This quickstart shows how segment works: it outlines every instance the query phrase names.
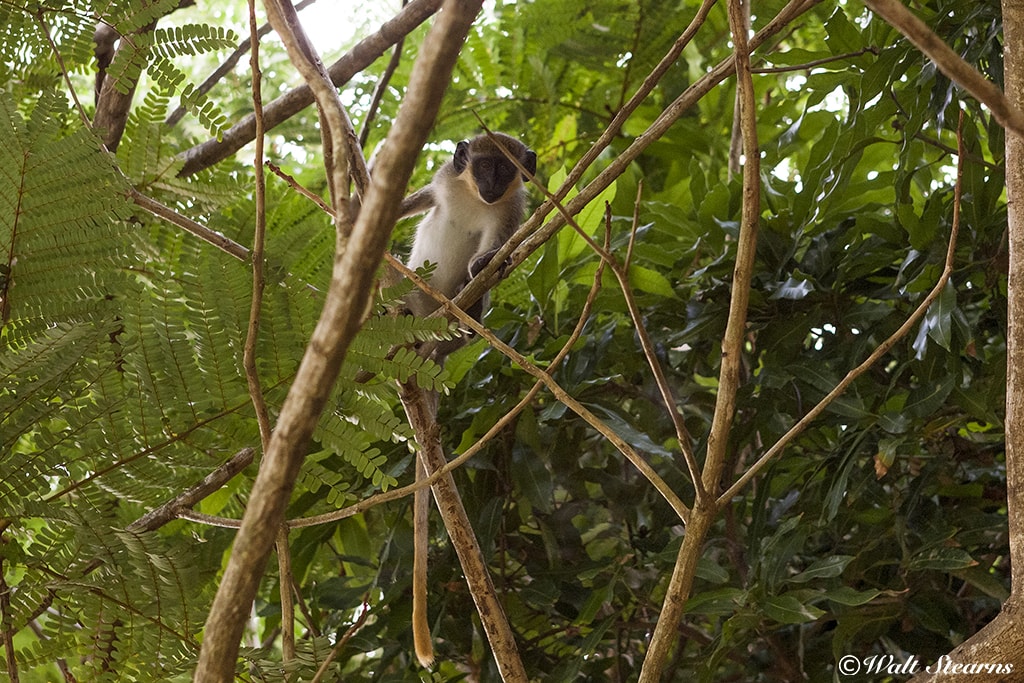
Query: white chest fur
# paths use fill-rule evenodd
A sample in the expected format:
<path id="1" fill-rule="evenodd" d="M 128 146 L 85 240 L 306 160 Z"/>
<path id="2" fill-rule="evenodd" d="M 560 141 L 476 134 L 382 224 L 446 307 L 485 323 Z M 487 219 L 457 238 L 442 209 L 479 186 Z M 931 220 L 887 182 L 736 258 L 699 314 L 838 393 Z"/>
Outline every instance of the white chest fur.
<path id="1" fill-rule="evenodd" d="M 458 292 L 469 276 L 469 266 L 476 256 L 495 247 L 500 238 L 504 211 L 500 206 L 487 204 L 466 190 L 462 183 L 453 183 L 454 189 L 437 198 L 437 204 L 426 216 L 418 228 L 408 265 L 412 268 L 418 268 L 428 262 L 437 264 L 431 279 L 432 285 L 451 297 Z"/>

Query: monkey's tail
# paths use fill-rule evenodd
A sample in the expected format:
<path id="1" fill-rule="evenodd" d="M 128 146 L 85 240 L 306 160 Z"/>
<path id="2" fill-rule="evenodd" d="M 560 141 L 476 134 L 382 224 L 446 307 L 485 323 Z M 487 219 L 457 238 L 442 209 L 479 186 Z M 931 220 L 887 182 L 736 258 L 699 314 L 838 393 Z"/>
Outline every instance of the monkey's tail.
<path id="1" fill-rule="evenodd" d="M 428 668 L 434 664 L 434 655 L 427 611 L 427 564 L 429 533 L 428 518 L 431 494 L 429 488 L 421 488 L 414 492 L 414 551 L 412 624 L 415 654 L 421 666 Z M 425 472 L 420 455 L 416 455 L 416 481 L 425 479 Z"/>

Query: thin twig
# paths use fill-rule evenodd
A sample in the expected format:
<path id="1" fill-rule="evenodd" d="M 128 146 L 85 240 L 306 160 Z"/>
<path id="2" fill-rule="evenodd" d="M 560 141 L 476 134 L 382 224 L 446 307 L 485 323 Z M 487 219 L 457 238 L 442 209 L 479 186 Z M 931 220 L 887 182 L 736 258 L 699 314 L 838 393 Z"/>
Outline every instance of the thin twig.
<path id="1" fill-rule="evenodd" d="M 765 75 L 787 73 L 799 71 L 807 71 L 833 62 L 849 60 L 869 53 L 877 56 L 880 51 L 876 46 L 871 46 L 859 50 L 823 58 L 795 65 L 774 67 L 766 67 L 752 68 L 751 73 L 759 75 Z"/>
<path id="2" fill-rule="evenodd" d="M 129 186 L 127 192 L 130 199 L 137 205 L 155 216 L 163 219 L 176 226 L 181 228 L 243 262 L 248 261 L 250 256 L 249 249 L 218 233 L 178 213 L 172 209 L 143 194 L 134 187 Z"/>
<path id="3" fill-rule="evenodd" d="M 321 197 L 299 183 L 297 179 L 282 170 L 279 166 L 268 160 L 264 163 L 272 172 L 283 180 L 293 189 L 312 201 L 329 216 L 333 219 L 334 218 L 332 209 Z"/>
<path id="4" fill-rule="evenodd" d="M 365 624 L 370 612 L 368 597 L 364 597 L 362 605 L 356 620 L 346 631 L 334 646 L 331 651 L 318 669 L 310 683 L 319 683 L 326 674 L 329 666 L 338 656 L 342 650 L 357 631 Z"/>
<path id="5" fill-rule="evenodd" d="M 256 20 L 255 0 L 248 0 L 250 37 L 250 68 L 252 76 L 252 97 L 256 128 L 254 162 L 255 220 L 252 257 L 253 278 L 249 320 L 244 348 L 243 361 L 249 391 L 260 431 L 262 449 L 265 454 L 271 439 L 270 419 L 256 364 L 256 347 L 258 342 L 264 287 L 264 255 L 266 224 L 266 185 L 263 166 L 264 148 L 264 131 L 261 83 L 262 74 L 259 62 L 259 49 L 260 45 Z M 283 523 L 279 528 L 275 544 L 278 563 L 278 589 L 281 613 L 282 662 L 286 667 L 295 660 L 295 623 L 292 590 L 293 581 L 288 529 Z"/>
<path id="6" fill-rule="evenodd" d="M 196 89 L 195 93 L 201 96 L 207 93 L 225 76 L 232 71 L 243 56 L 248 53 L 253 42 L 253 37 L 251 29 L 249 37 L 240 43 L 233 52 Z M 165 122 L 166 127 L 173 127 L 183 118 L 187 111 L 184 105 L 180 104 L 177 108 L 166 117 Z M 273 29 L 267 21 L 256 30 L 256 40 L 265 36 Z M 315 0 L 302 0 L 294 5 L 298 12 L 317 1 Z"/>
<path id="7" fill-rule="evenodd" d="M 251 45 L 250 66 L 252 77 L 252 97 L 256 121 L 257 132 L 253 164 L 254 168 L 255 219 L 251 265 L 252 269 L 252 292 L 247 330 L 243 353 L 243 366 L 261 437 L 261 448 L 265 453 L 271 438 L 271 425 L 265 397 L 260 383 L 256 359 L 256 347 L 258 342 L 263 294 L 265 286 L 264 265 L 264 254 L 266 223 L 266 186 L 263 166 L 264 144 L 264 133 L 262 115 L 261 69 L 259 63 L 259 42 L 256 23 L 255 0 L 248 0 Z"/>
<path id="8" fill-rule="evenodd" d="M 384 72 L 377 82 L 375 86 L 371 101 L 363 120 L 359 137 L 359 146 L 365 149 L 373 121 L 379 109 L 380 104 L 394 74 L 400 64 L 404 43 L 404 37 L 395 44 L 392 55 Z M 409 0 L 403 0 L 402 5 L 404 9 L 407 5 Z"/>

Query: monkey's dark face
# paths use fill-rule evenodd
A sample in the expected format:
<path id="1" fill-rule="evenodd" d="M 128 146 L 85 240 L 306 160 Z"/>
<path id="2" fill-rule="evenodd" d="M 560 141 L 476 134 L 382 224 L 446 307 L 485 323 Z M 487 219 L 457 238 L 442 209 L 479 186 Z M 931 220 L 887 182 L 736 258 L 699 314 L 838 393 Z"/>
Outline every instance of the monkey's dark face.
<path id="1" fill-rule="evenodd" d="M 453 161 L 456 172 L 461 174 L 468 166 L 479 195 L 485 202 L 492 204 L 503 198 L 511 187 L 517 186 L 520 173 L 514 164 L 499 152 L 483 154 L 472 150 L 469 142 L 459 142 Z M 520 162 L 527 171 L 532 174 L 536 172 L 536 154 L 520 144 L 523 149 L 517 151 Z"/>
<path id="2" fill-rule="evenodd" d="M 505 158 L 489 157 L 479 157 L 473 159 L 471 165 L 471 172 L 481 198 L 488 203 L 493 203 L 502 198 L 512 183 L 518 179 L 519 173 L 518 169 Z"/>

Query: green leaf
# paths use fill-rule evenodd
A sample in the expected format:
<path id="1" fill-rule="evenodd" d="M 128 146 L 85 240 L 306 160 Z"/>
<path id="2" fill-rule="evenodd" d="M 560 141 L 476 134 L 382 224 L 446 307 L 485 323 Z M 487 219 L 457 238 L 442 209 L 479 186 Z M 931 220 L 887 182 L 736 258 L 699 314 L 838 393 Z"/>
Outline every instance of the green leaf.
<path id="1" fill-rule="evenodd" d="M 847 555 L 836 555 L 824 558 L 811 564 L 807 569 L 788 580 L 791 583 L 804 583 L 823 578 L 828 578 L 839 576 L 854 557 Z"/>
<path id="2" fill-rule="evenodd" d="M 686 612 L 697 614 L 715 614 L 726 615 L 733 614 L 742 603 L 746 592 L 736 588 L 721 588 L 699 593 L 689 599 L 686 604 Z"/>
<path id="3" fill-rule="evenodd" d="M 785 595 L 768 597 L 763 604 L 763 610 L 767 616 L 779 623 L 788 624 L 798 624 L 814 621 L 826 613 L 817 607 L 803 603 L 794 596 L 787 594 Z"/>
<path id="4" fill-rule="evenodd" d="M 825 23 L 827 37 L 826 44 L 834 55 L 846 54 L 857 51 L 864 43 L 857 28 L 850 22 L 842 8 L 837 8 Z"/>
<path id="5" fill-rule="evenodd" d="M 875 589 L 871 589 L 860 591 L 848 586 L 841 586 L 833 589 L 825 589 L 824 594 L 827 599 L 838 604 L 851 607 L 855 607 L 866 604 L 882 593 Z"/>
<path id="6" fill-rule="evenodd" d="M 665 297 L 674 299 L 678 298 L 668 278 L 664 275 L 657 271 L 634 264 L 630 266 L 628 275 L 630 284 L 635 288 L 641 291 Z"/>
<path id="7" fill-rule="evenodd" d="M 956 291 L 951 278 L 943 288 L 939 296 L 928 308 L 921 322 L 918 334 L 913 344 L 916 356 L 919 360 L 924 358 L 927 347 L 927 339 L 931 339 L 946 351 L 950 350 L 953 317 L 957 304 Z"/>
<path id="8" fill-rule="evenodd" d="M 907 566 L 908 570 L 917 571 L 931 570 L 940 571 L 950 571 L 968 568 L 978 564 L 970 554 L 961 548 L 938 548 L 930 551 L 926 554 L 916 556 L 910 560 Z"/>

